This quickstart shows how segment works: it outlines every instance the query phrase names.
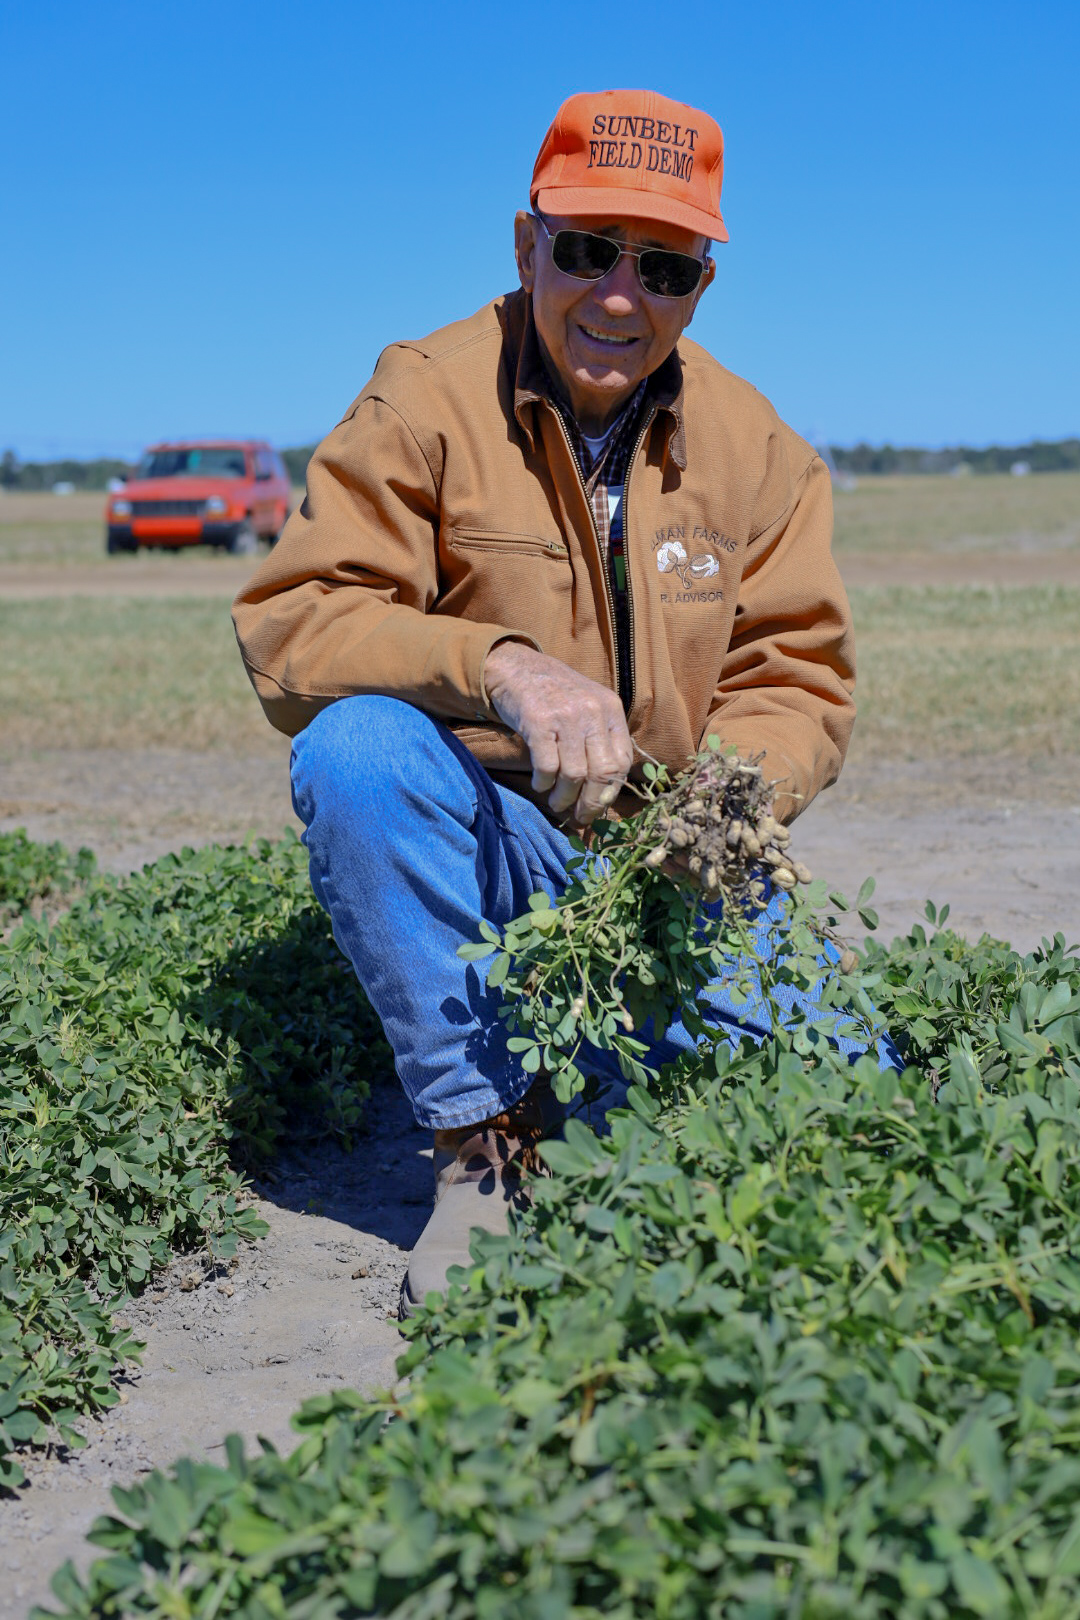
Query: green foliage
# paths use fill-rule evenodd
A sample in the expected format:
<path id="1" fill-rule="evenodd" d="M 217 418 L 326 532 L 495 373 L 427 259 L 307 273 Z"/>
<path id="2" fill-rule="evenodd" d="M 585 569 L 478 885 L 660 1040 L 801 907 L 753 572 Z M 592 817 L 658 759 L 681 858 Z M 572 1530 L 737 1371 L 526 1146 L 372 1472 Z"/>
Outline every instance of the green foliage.
<path id="1" fill-rule="evenodd" d="M 61 899 L 89 879 L 96 869 L 96 860 L 91 850 L 82 847 L 74 856 L 58 841 L 47 845 L 31 842 L 23 828 L 0 834 L 0 926 L 27 911 L 36 902 Z"/>
<path id="2" fill-rule="evenodd" d="M 1037 441 L 1015 446 L 992 446 L 974 449 L 963 445 L 934 451 L 918 447 L 871 446 L 862 442 L 853 447 L 830 446 L 837 468 L 861 475 L 948 472 L 959 464 L 968 464 L 975 472 L 1008 473 L 1016 461 L 1027 461 L 1034 472 L 1075 470 L 1080 467 L 1080 440 L 1074 438 L 1057 441 Z M 13 451 L 7 449 L 0 457 L 0 488 L 22 491 L 50 490 L 56 481 L 68 481 L 78 490 L 104 490 L 110 478 L 131 476 L 133 465 L 114 458 L 21 463 Z M 280 451 L 292 484 L 302 485 L 315 444 Z"/>
<path id="3" fill-rule="evenodd" d="M 1076 1042 L 1080 1007 L 1080 963 L 1062 935 L 1043 942 L 1042 950 L 1025 957 L 985 935 L 975 946 L 944 928 L 950 908 L 926 905 L 930 934 L 920 924 L 889 948 L 868 943 L 863 963 L 863 974 L 887 1023 L 901 1032 L 908 1056 L 936 1079 L 946 1072 L 951 1053 L 959 1047 L 975 1061 L 989 1086 L 1004 1080 L 1015 1062 L 1040 1063 L 1053 1053 L 1056 1041 Z"/>
<path id="4" fill-rule="evenodd" d="M 56 924 L 24 923 L 0 949 L 0 1483 L 18 1483 L 15 1446 L 45 1439 L 50 1422 L 74 1445 L 76 1414 L 112 1404 L 115 1369 L 139 1348 L 114 1322 L 117 1307 L 178 1249 L 199 1249 L 209 1258 L 233 1254 L 238 1240 L 262 1234 L 238 1169 L 271 1153 L 279 1139 L 328 1134 L 347 1141 L 360 1121 L 370 1073 L 387 1067 L 386 1050 L 376 1021 L 344 965 L 308 884 L 305 851 L 294 839 L 242 848 L 212 848 L 166 857 L 130 879 L 99 878 Z M 44 870 L 50 852 L 30 852 Z"/>
<path id="5" fill-rule="evenodd" d="M 1064 1620 L 1080 1611 L 1080 963 L 1059 938 L 1031 956 L 918 929 L 888 950 L 872 947 L 843 981 L 846 995 L 877 1001 L 920 1067 L 882 1074 L 869 1058 L 850 1064 L 796 1022 L 761 1047 L 706 1049 L 636 1086 L 603 1139 L 575 1120 L 544 1151 L 553 1172 L 509 1237 L 476 1236 L 471 1269 L 409 1325 L 405 1392 L 371 1401 L 347 1391 L 309 1401 L 295 1421 L 303 1441 L 291 1456 L 246 1457 L 233 1436 L 226 1468 L 184 1462 L 115 1497 L 119 1514 L 98 1521 L 91 1538 L 108 1554 L 82 1578 L 67 1564 L 53 1582 L 64 1616 L 300 1617 L 377 1614 L 403 1620 L 559 1620 L 563 1618 L 939 1620 L 985 1616 Z M 530 952 L 564 933 L 560 910 L 538 904 L 520 934 Z M 549 972 L 549 1017 L 581 989 Z"/>
<path id="6" fill-rule="evenodd" d="M 304 484 L 306 477 L 307 465 L 316 447 L 315 443 L 305 446 L 285 449 L 280 452 L 291 482 L 294 486 Z"/>

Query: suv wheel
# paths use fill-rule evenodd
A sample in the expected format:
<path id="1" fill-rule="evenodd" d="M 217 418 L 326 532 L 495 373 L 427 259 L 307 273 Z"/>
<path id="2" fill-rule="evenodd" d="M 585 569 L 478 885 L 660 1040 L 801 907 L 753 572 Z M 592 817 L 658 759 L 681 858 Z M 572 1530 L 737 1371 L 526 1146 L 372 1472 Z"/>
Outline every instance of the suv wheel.
<path id="1" fill-rule="evenodd" d="M 118 534 L 111 531 L 107 533 L 106 544 L 107 554 L 112 555 L 123 553 L 134 553 L 137 549 L 137 543 L 133 538 L 123 534 Z"/>
<path id="2" fill-rule="evenodd" d="M 226 551 L 231 555 L 242 555 L 247 556 L 256 554 L 258 550 L 258 538 L 254 530 L 250 525 L 245 523 L 232 535 L 226 543 Z"/>

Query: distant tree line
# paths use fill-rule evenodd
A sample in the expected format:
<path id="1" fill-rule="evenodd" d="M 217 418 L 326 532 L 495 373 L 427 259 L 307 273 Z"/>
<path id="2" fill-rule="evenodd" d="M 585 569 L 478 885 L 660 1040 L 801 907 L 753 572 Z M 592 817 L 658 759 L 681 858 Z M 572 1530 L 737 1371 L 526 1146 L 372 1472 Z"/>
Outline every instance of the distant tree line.
<path id="1" fill-rule="evenodd" d="M 982 450 L 961 446 L 932 451 L 914 447 L 872 446 L 861 443 L 852 448 L 830 446 L 838 471 L 861 476 L 880 474 L 948 474 L 965 464 L 974 473 L 1007 473 L 1016 463 L 1026 463 L 1032 472 L 1080 471 L 1080 439 L 1071 438 L 1054 442 L 1037 441 L 1013 447 L 993 446 Z"/>
<path id="2" fill-rule="evenodd" d="M 967 464 L 974 473 L 1008 473 L 1016 462 L 1026 462 L 1032 472 L 1080 471 L 1080 439 L 1072 438 L 1054 442 L 1037 441 L 1014 447 L 993 446 L 985 449 L 974 449 L 963 446 L 932 451 L 915 447 L 871 446 L 862 442 L 854 447 L 830 446 L 837 470 L 860 476 L 879 474 L 949 474 L 960 464 Z M 293 485 L 302 485 L 305 480 L 307 464 L 316 447 L 312 445 L 281 451 Z"/>
<path id="3" fill-rule="evenodd" d="M 310 445 L 282 450 L 280 453 L 285 464 L 291 483 L 295 486 L 302 486 L 305 482 L 307 465 L 317 445 Z"/>
<path id="4" fill-rule="evenodd" d="M 20 462 L 12 450 L 6 450 L 0 457 L 0 489 L 29 492 L 51 490 L 56 483 L 70 483 L 76 490 L 105 491 L 110 479 L 127 476 L 134 469 L 131 463 L 115 458 L 101 458 L 87 461 L 70 459 L 46 462 Z"/>
<path id="5" fill-rule="evenodd" d="M 862 442 L 854 447 L 830 446 L 837 470 L 859 476 L 891 474 L 948 474 L 964 464 L 975 474 L 1008 472 L 1016 462 L 1025 462 L 1033 473 L 1080 470 L 1080 437 L 1051 442 L 1039 441 L 1013 447 L 993 446 L 982 450 L 961 446 L 932 451 L 915 447 L 871 446 Z M 21 462 L 10 448 L 0 455 L 0 489 L 11 491 L 46 491 L 58 483 L 69 483 L 75 490 L 104 491 L 111 479 L 131 476 L 134 464 L 115 458 L 37 462 Z M 292 484 L 302 486 L 315 444 L 280 451 Z"/>
<path id="6" fill-rule="evenodd" d="M 136 464 L 115 458 L 101 458 L 89 460 L 68 459 L 38 462 L 21 462 L 13 451 L 9 449 L 0 454 L 0 489 L 27 492 L 51 490 L 57 483 L 68 483 L 77 491 L 105 491 L 111 479 L 130 477 Z M 310 445 L 280 451 L 291 481 L 295 486 L 304 484 L 307 464 L 316 446 Z"/>

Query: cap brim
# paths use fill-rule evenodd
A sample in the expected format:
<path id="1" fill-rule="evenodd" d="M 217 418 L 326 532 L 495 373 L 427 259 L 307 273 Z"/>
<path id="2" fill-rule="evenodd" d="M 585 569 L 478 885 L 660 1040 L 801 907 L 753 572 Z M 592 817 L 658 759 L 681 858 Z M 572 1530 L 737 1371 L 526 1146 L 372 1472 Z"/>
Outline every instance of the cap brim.
<path id="1" fill-rule="evenodd" d="M 626 188 L 563 187 L 540 189 L 532 201 L 541 212 L 567 217 L 600 218 L 613 222 L 621 218 L 677 225 L 716 241 L 727 242 L 729 238 L 722 216 L 651 191 Z"/>

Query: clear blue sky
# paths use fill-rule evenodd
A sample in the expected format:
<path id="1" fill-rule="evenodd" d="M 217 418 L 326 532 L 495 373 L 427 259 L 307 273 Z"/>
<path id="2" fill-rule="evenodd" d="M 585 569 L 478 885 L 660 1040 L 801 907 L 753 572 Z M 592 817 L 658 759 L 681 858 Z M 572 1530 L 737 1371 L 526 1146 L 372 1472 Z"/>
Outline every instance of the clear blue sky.
<path id="1" fill-rule="evenodd" d="M 33 456 L 132 452 L 152 437 L 210 431 L 264 434 L 282 446 L 320 438 L 362 387 L 383 344 L 462 316 L 513 284 L 512 215 L 525 202 L 535 150 L 559 101 L 577 89 L 647 85 L 714 113 L 728 142 L 723 208 L 732 234 L 692 333 L 729 367 L 753 380 L 799 430 L 822 429 L 834 442 L 1003 443 L 1080 433 L 1080 7 L 1075 0 L 920 0 L 827 4 L 553 0 L 519 5 L 201 0 L 155 4 L 76 0 L 11 1 L 0 10 L 0 141 L 5 176 L 0 214 L 0 445 Z"/>

